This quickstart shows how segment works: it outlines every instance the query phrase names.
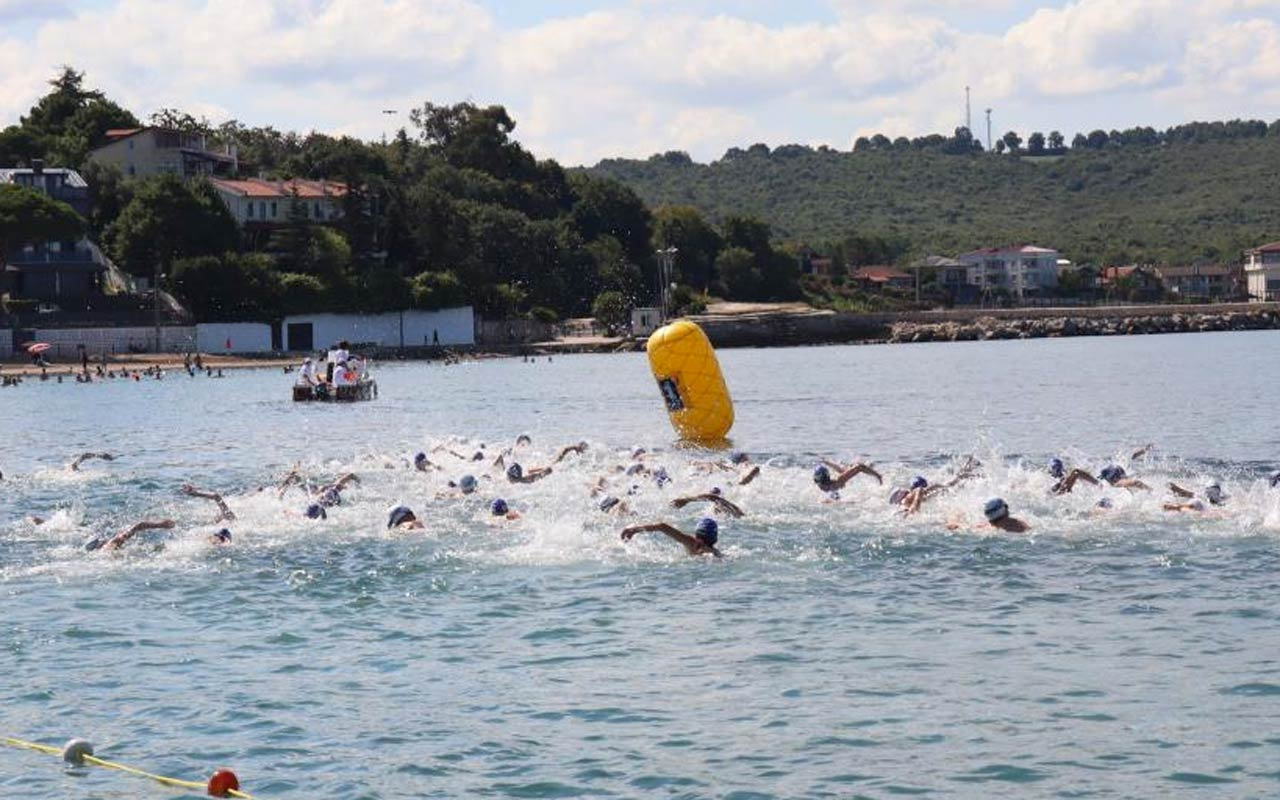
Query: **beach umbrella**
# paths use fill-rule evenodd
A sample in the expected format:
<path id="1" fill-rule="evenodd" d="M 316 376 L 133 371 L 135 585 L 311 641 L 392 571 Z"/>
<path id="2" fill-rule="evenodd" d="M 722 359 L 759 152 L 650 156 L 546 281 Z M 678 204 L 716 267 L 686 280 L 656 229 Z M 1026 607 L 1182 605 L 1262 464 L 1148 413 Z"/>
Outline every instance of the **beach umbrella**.
<path id="1" fill-rule="evenodd" d="M 31 354 L 38 354 L 46 351 L 52 347 L 51 344 L 43 342 L 37 342 L 26 345 L 27 352 Z"/>

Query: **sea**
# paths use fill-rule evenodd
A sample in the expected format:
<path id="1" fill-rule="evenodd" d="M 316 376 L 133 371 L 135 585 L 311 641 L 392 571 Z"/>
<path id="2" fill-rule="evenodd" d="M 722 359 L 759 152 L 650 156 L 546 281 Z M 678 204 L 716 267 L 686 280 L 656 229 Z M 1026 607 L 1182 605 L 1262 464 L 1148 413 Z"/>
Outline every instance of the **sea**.
<path id="1" fill-rule="evenodd" d="M 736 350 L 718 353 L 738 418 L 725 448 L 703 449 L 678 443 L 643 353 L 376 364 L 377 400 L 345 405 L 291 403 L 292 376 L 274 368 L 82 383 L 30 380 L 0 393 L 0 791 L 19 798 L 198 798 L 204 793 L 101 767 L 67 768 L 59 757 L 16 745 L 89 739 L 101 759 L 197 783 L 225 766 L 253 798 L 840 798 L 863 797 L 1259 798 L 1280 796 L 1280 491 L 1269 479 L 1280 466 L 1278 331 L 1158 336 Z M 1091 474 L 1117 464 L 1150 491 L 1089 486 L 1055 497 L 1046 465 L 1054 456 Z M 720 558 L 693 556 L 659 532 L 620 539 L 625 525 L 664 521 L 689 533 L 707 515 L 718 520 Z M 904 517 L 887 496 L 918 476 L 945 485 L 972 459 L 978 471 Z M 810 478 L 819 460 L 870 463 L 883 477 L 857 476 L 833 499 Z M 173 529 L 141 534 L 115 553 L 83 546 L 142 520 L 167 518 Z M 1172 482 L 1200 498 L 1216 482 L 1228 499 L 1203 511 L 1168 511 Z M 984 524 L 983 503 L 999 496 L 1031 530 L 1013 535 Z M 322 520 L 304 515 L 317 490 L 349 472 L 356 476 Z M 745 512 L 738 520 L 699 500 L 675 509 L 671 500 L 716 489 Z M 425 528 L 389 532 L 388 508 L 409 505 Z M 237 519 L 221 522 L 215 503 L 183 494 L 184 483 L 221 494 Z M 537 483 L 509 483 L 505 466 L 553 466 Z M 629 516 L 600 511 L 603 497 L 619 497 Z M 501 497 L 520 518 L 496 518 L 489 506 Z M 738 452 L 761 472 L 744 486 Z M 480 482 L 474 495 L 453 487 L 468 473 Z M 233 542 L 215 547 L 208 536 L 225 525 Z M 83 451 L 115 455 L 69 467 Z M 413 469 L 419 451 L 433 468 Z"/>

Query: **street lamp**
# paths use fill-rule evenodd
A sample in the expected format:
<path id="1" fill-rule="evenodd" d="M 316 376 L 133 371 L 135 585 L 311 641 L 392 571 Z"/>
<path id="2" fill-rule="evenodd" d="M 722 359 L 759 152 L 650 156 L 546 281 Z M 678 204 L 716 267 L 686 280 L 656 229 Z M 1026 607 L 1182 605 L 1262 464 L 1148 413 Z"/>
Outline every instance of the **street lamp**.
<path id="1" fill-rule="evenodd" d="M 393 116 L 399 112 L 395 109 L 382 109 L 381 114 L 385 116 Z M 384 147 L 387 143 L 387 139 L 385 121 L 382 133 L 382 143 Z"/>
<path id="2" fill-rule="evenodd" d="M 675 257 L 679 250 L 673 245 L 655 252 L 659 257 L 659 277 L 660 322 L 666 323 L 670 294 L 676 286 L 671 280 Z"/>

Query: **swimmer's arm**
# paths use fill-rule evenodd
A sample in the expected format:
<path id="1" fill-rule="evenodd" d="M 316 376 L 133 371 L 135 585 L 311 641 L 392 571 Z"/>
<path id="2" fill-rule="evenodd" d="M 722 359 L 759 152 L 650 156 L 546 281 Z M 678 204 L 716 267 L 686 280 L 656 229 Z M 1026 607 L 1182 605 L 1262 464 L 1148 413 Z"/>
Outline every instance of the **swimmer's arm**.
<path id="1" fill-rule="evenodd" d="M 106 543 L 105 548 L 111 550 L 118 549 L 137 534 L 146 530 L 163 529 L 172 529 L 177 524 L 171 518 L 162 520 L 145 520 L 137 523 L 128 529 L 113 537 Z"/>
<path id="2" fill-rule="evenodd" d="M 114 460 L 114 456 L 109 453 L 103 453 L 85 452 L 76 457 L 69 465 L 69 469 L 73 471 L 78 471 L 80 466 L 84 461 L 96 458 L 109 461 Z"/>
<path id="3" fill-rule="evenodd" d="M 1126 478 L 1117 482 L 1117 486 L 1128 489 L 1135 490 L 1151 491 L 1151 487 L 1140 480 L 1135 478 Z"/>
<path id="4" fill-rule="evenodd" d="M 759 476 L 761 471 L 760 466 L 755 465 L 738 481 L 738 485 L 746 485 L 752 482 L 755 478 Z"/>
<path id="5" fill-rule="evenodd" d="M 346 473 L 338 478 L 331 486 L 331 488 L 340 491 L 344 489 L 348 483 L 354 482 L 359 483 L 360 481 L 359 477 L 353 473 Z"/>
<path id="6" fill-rule="evenodd" d="M 558 463 L 568 456 L 570 454 L 580 454 L 585 451 L 586 447 L 584 443 L 573 444 L 562 448 L 557 457 L 552 463 Z"/>
<path id="7" fill-rule="evenodd" d="M 630 541 L 637 533 L 652 532 L 662 533 L 672 539 L 688 547 L 694 546 L 698 541 L 666 522 L 658 522 L 628 526 L 622 530 L 621 537 L 623 541 Z"/>
<path id="8" fill-rule="evenodd" d="M 216 503 L 220 512 L 219 520 L 235 520 L 236 516 L 219 493 L 199 489 L 190 484 L 183 484 L 182 491 L 187 495 L 203 499 L 207 499 Z"/>
<path id="9" fill-rule="evenodd" d="M 1189 499 L 1194 497 L 1194 493 L 1172 482 L 1171 481 L 1168 485 L 1169 490 L 1175 495 L 1179 497 Z"/>
<path id="10" fill-rule="evenodd" d="M 902 512 L 903 516 L 908 516 L 917 512 L 929 493 L 929 489 L 935 487 L 924 487 L 910 490 L 902 502 L 903 507 Z"/>
<path id="11" fill-rule="evenodd" d="M 1090 474 L 1079 468 L 1073 468 L 1065 480 L 1064 485 L 1064 492 L 1070 492 L 1077 480 L 1082 480 L 1095 486 L 1099 485 L 1099 481 Z"/>
<path id="12" fill-rule="evenodd" d="M 1154 446 L 1151 442 L 1147 444 L 1131 454 L 1131 460 L 1136 460 L 1143 459 L 1152 450 Z"/>
<path id="13" fill-rule="evenodd" d="M 714 495 L 703 495 L 703 497 L 713 503 L 719 509 L 733 517 L 741 518 L 744 514 L 741 508 L 735 504 L 720 496 Z"/>

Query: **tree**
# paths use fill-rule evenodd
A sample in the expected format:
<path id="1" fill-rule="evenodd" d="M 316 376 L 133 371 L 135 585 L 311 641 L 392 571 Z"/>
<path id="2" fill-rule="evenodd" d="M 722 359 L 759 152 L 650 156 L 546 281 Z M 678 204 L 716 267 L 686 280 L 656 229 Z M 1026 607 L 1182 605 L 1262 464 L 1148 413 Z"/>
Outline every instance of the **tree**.
<path id="1" fill-rule="evenodd" d="M 1082 149 L 1088 147 L 1088 141 L 1086 136 L 1082 133 L 1077 133 L 1073 138 L 1071 145 L 1072 149 Z"/>
<path id="2" fill-rule="evenodd" d="M 1059 131 L 1055 130 L 1048 135 L 1048 147 L 1052 150 L 1061 150 L 1064 146 L 1064 137 Z"/>
<path id="3" fill-rule="evenodd" d="M 133 197 L 107 232 L 109 250 L 115 259 L 126 271 L 139 276 L 147 276 L 160 271 L 167 271 L 174 260 L 203 255 L 217 255 L 238 249 L 238 230 L 230 212 L 206 181 L 188 185 L 172 174 L 146 180 L 137 187 Z"/>
<path id="4" fill-rule="evenodd" d="M 60 135 L 49 140 L 49 155 L 52 161 L 74 168 L 79 167 L 84 163 L 91 148 L 102 140 L 107 130 L 138 127 L 140 123 L 130 111 L 105 98 L 94 98 L 83 105 L 66 120 Z"/>
<path id="5" fill-rule="evenodd" d="M 715 259 L 724 243 L 720 235 L 693 206 L 663 206 L 654 211 L 654 249 L 676 248 L 675 265 L 679 280 L 704 290 L 708 288 L 711 281 Z"/>
<path id="6" fill-rule="evenodd" d="M 434 310 L 465 305 L 467 301 L 466 289 L 453 272 L 422 272 L 410 281 L 410 291 L 414 308 Z"/>
<path id="7" fill-rule="evenodd" d="M 82 235 L 87 223 L 69 205 L 52 199 L 39 191 L 22 186 L 0 183 L 0 257 L 11 250 L 26 244 L 77 239 Z"/>
<path id="8" fill-rule="evenodd" d="M 202 256 L 174 261 L 172 286 L 175 293 L 201 322 L 250 321 L 274 318 L 279 315 L 282 292 L 280 277 L 273 271 L 270 259 L 262 254 L 242 254 L 228 253 L 221 256 Z"/>
<path id="9" fill-rule="evenodd" d="M 1043 155 L 1045 150 L 1045 136 L 1041 133 L 1036 131 L 1029 136 L 1027 141 L 1028 151 L 1031 155 Z"/>
<path id="10" fill-rule="evenodd" d="M 60 137 L 65 131 L 67 122 L 81 109 L 91 101 L 104 99 L 102 92 L 84 89 L 84 74 L 65 64 L 58 75 L 49 81 L 52 90 L 38 101 L 21 120 L 21 125 L 39 138 L 50 141 Z"/>
<path id="11" fill-rule="evenodd" d="M 592 177 L 576 172 L 570 179 L 576 199 L 571 212 L 576 226 L 587 242 L 606 234 L 612 236 L 621 243 L 629 259 L 637 263 L 647 261 L 651 254 L 651 216 L 649 210 L 634 191 L 620 182 L 605 178 Z"/>
<path id="12" fill-rule="evenodd" d="M 476 169 L 502 179 L 529 180 L 536 177 L 536 160 L 509 136 L 517 125 L 503 106 L 497 105 L 481 108 L 469 102 L 442 107 L 429 102 L 410 112 L 411 123 L 419 130 L 420 140 L 433 152 L 455 167 Z"/>
<path id="13" fill-rule="evenodd" d="M 628 324 L 631 307 L 622 293 L 615 291 L 605 291 L 598 295 L 592 305 L 592 313 L 597 323 L 604 326 L 611 335 Z"/>
<path id="14" fill-rule="evenodd" d="M 994 145 L 994 149 L 997 154 L 1003 154 L 1006 149 L 1006 145 L 1003 139 L 997 139 Z"/>
<path id="15" fill-rule="evenodd" d="M 753 300 L 757 298 L 762 282 L 762 275 L 755 256 L 751 251 L 739 246 L 730 246 L 720 252 L 716 260 L 716 270 L 727 298 L 737 300 Z"/>
<path id="16" fill-rule="evenodd" d="M 1106 146 L 1109 140 L 1108 134 L 1104 131 L 1100 129 L 1096 129 L 1088 134 L 1086 142 L 1086 146 L 1091 149 L 1101 149 Z"/>
<path id="17" fill-rule="evenodd" d="M 1014 131 L 1008 131 L 1001 137 L 1007 148 L 1012 153 L 1017 153 L 1021 147 L 1022 141 L 1021 137 Z"/>

